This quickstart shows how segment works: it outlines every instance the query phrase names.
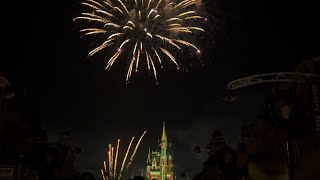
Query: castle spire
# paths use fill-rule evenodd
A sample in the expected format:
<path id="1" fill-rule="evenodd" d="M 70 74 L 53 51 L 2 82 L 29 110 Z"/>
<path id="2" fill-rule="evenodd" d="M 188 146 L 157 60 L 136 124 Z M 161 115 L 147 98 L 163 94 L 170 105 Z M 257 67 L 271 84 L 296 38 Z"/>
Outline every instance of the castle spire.
<path id="1" fill-rule="evenodd" d="M 149 149 L 147 162 L 148 164 L 151 163 L 151 157 L 150 146 Z"/>
<path id="2" fill-rule="evenodd" d="M 166 141 L 167 139 L 165 128 L 165 120 L 163 123 L 163 129 L 162 134 L 161 141 Z"/>
<path id="3" fill-rule="evenodd" d="M 160 161 L 160 175 L 159 179 L 162 180 L 167 180 L 167 176 L 166 178 L 167 172 L 167 164 L 168 160 L 167 153 L 167 138 L 165 128 L 165 122 L 163 122 L 163 127 L 161 141 L 160 148 L 161 146 Z"/>

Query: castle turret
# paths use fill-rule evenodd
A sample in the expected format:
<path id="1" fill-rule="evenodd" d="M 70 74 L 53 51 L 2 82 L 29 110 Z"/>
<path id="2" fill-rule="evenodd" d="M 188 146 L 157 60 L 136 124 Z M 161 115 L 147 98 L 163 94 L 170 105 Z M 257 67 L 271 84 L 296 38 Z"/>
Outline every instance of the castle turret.
<path id="1" fill-rule="evenodd" d="M 172 156 L 170 155 L 169 154 L 168 163 L 168 171 L 171 171 L 171 169 L 173 166 L 172 160 Z"/>
<path id="2" fill-rule="evenodd" d="M 150 172 L 150 168 L 152 167 L 152 163 L 151 156 L 150 148 L 149 146 L 148 156 L 146 164 L 147 162 L 147 171 L 146 176 L 149 180 L 150 175 L 147 173 Z"/>
<path id="3" fill-rule="evenodd" d="M 147 162 L 148 167 L 151 163 L 151 157 L 150 146 L 149 148 Z"/>

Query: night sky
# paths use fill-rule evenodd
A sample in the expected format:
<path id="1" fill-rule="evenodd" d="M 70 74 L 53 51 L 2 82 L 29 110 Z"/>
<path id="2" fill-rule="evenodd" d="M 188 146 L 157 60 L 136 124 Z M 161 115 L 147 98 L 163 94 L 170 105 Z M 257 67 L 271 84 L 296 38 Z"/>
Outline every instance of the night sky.
<path id="1" fill-rule="evenodd" d="M 136 156 L 134 167 L 143 168 L 149 146 L 156 147 L 157 141 L 161 134 L 162 122 L 166 121 L 168 137 L 173 146 L 175 162 L 179 171 L 200 171 L 202 162 L 207 158 L 204 147 L 208 142 L 213 128 L 222 129 L 231 144 L 235 143 L 239 132 L 239 126 L 245 121 L 251 120 L 262 111 L 264 95 L 269 92 L 258 87 L 249 87 L 241 90 L 237 101 L 231 104 L 224 104 L 222 98 L 225 92 L 225 86 L 229 81 L 246 76 L 270 72 L 290 71 L 302 60 L 320 55 L 319 46 L 319 17 L 315 16 L 318 11 L 314 5 L 305 1 L 272 1 L 218 0 L 209 3 L 214 9 L 216 27 L 213 36 L 212 47 L 205 49 L 204 65 L 186 72 L 174 70 L 162 70 L 159 74 L 159 85 L 156 85 L 153 79 L 142 73 L 135 74 L 130 84 L 125 84 L 126 67 L 116 66 L 108 72 L 104 70 L 106 62 L 101 55 L 89 60 L 85 59 L 90 49 L 90 41 L 85 38 L 80 39 L 79 26 L 71 20 L 78 15 L 81 9 L 78 0 L 57 0 L 55 1 L 9 1 L 4 7 L 8 12 L 2 12 L 2 26 L 4 31 L 2 35 L 2 56 L 0 66 L 0 72 L 4 73 L 18 91 L 25 89 L 29 109 L 37 113 L 43 122 L 43 127 L 48 130 L 50 137 L 55 138 L 60 130 L 70 130 L 75 141 L 83 150 L 77 161 L 77 167 L 81 170 L 94 170 L 101 166 L 105 156 L 105 151 L 109 143 L 115 143 L 119 137 L 126 146 L 132 136 L 139 137 L 145 129 L 147 133 Z M 193 153 L 193 148 L 198 145 L 202 147 L 203 152 L 199 154 Z"/>

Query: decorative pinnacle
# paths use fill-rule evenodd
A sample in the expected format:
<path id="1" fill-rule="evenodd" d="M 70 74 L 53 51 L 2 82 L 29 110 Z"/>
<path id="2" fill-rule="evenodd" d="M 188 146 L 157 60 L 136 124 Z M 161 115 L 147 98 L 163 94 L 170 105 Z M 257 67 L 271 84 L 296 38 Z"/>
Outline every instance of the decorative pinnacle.
<path id="1" fill-rule="evenodd" d="M 151 157 L 150 146 L 149 149 L 147 162 L 148 163 L 152 162 L 151 161 Z"/>
<path id="2" fill-rule="evenodd" d="M 163 122 L 163 129 L 162 134 L 161 141 L 166 141 L 167 139 L 165 128 L 165 122 Z"/>

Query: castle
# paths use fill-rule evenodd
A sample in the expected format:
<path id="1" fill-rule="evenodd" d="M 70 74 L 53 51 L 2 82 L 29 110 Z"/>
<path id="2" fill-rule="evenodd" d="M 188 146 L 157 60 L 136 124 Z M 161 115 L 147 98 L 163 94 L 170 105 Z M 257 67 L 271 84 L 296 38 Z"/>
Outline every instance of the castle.
<path id="1" fill-rule="evenodd" d="M 158 151 L 154 151 L 150 152 L 150 147 L 149 150 L 148 156 L 147 160 L 147 163 L 146 180 L 173 180 L 174 178 L 174 173 L 172 170 L 173 167 L 172 158 L 167 152 L 168 144 L 165 128 L 165 123 L 163 123 L 162 135 L 160 145 L 159 143 L 160 148 L 160 152 Z"/>

